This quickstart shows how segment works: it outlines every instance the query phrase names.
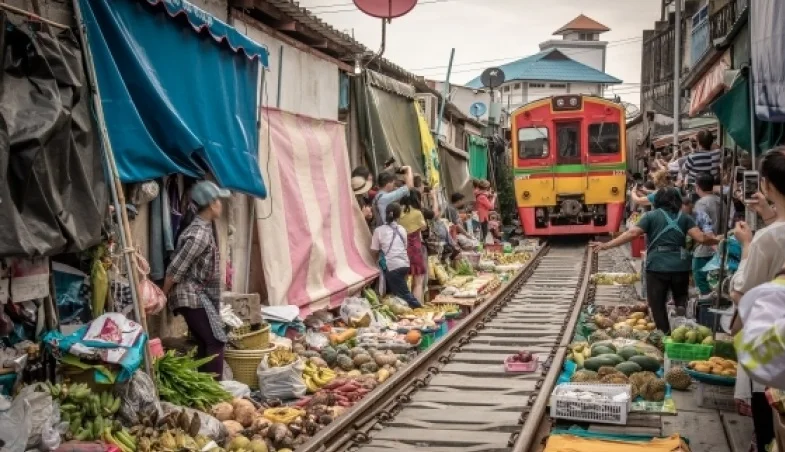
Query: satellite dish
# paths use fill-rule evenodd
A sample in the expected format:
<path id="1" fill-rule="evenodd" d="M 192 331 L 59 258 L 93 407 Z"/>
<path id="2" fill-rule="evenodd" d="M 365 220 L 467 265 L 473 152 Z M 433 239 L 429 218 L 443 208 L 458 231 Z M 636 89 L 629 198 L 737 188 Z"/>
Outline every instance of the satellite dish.
<path id="1" fill-rule="evenodd" d="M 354 4 L 359 10 L 372 17 L 383 19 L 391 19 L 403 16 L 411 11 L 416 5 L 419 0 L 353 0 Z"/>
<path id="2" fill-rule="evenodd" d="M 484 115 L 487 111 L 487 107 L 484 103 L 480 102 L 475 102 L 470 106 L 469 110 L 470 114 L 476 118 L 479 118 Z"/>
<path id="3" fill-rule="evenodd" d="M 494 67 L 486 69 L 482 72 L 481 77 L 481 83 L 486 87 L 492 89 L 496 88 L 503 84 L 505 80 L 505 75 L 502 69 Z"/>

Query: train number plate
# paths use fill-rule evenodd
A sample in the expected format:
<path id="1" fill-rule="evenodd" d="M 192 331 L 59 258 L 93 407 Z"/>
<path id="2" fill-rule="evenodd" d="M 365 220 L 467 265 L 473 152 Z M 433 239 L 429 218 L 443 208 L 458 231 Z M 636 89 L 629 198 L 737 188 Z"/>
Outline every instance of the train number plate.
<path id="1" fill-rule="evenodd" d="M 524 174 L 520 175 L 516 175 L 515 177 L 515 180 L 526 180 L 530 179 L 531 175 L 529 174 Z"/>
<path id="2" fill-rule="evenodd" d="M 626 174 L 627 173 L 623 170 L 614 170 L 613 173 L 614 176 L 625 176 Z"/>

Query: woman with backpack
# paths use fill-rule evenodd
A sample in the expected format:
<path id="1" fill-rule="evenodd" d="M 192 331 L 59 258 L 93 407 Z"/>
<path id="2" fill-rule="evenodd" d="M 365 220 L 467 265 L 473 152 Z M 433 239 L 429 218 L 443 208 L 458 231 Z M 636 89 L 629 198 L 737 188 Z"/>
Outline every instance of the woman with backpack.
<path id="1" fill-rule="evenodd" d="M 413 308 L 421 307 L 420 303 L 410 290 L 407 281 L 410 270 L 410 262 L 407 250 L 408 246 L 406 229 L 398 224 L 402 211 L 401 205 L 396 202 L 392 202 L 386 206 L 384 224 L 375 229 L 372 236 L 371 249 L 377 256 L 378 263 L 382 271 L 387 292 L 406 301 L 409 306 Z"/>
<path id="2" fill-rule="evenodd" d="M 593 242 L 589 245 L 596 251 L 607 250 L 627 243 L 644 234 L 647 238 L 646 269 L 646 283 L 647 301 L 657 328 L 667 334 L 671 331 L 667 310 L 668 293 L 671 292 L 676 306 L 686 307 L 692 261 L 691 256 L 687 249 L 687 237 L 705 245 L 713 245 L 718 243 L 718 239 L 704 234 L 692 218 L 682 212 L 682 197 L 679 190 L 672 187 L 659 189 L 654 198 L 653 210 L 644 214 L 640 221 L 618 237 L 606 243 Z"/>

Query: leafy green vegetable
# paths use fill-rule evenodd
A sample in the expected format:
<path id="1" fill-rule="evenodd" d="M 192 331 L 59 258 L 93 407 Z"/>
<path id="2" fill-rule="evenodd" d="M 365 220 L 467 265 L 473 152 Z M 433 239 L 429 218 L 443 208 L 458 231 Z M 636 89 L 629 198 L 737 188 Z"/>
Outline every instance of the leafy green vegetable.
<path id="1" fill-rule="evenodd" d="M 457 263 L 456 270 L 456 274 L 460 276 L 474 276 L 475 274 L 474 270 L 471 264 L 465 260 L 463 260 Z"/>
<path id="2" fill-rule="evenodd" d="M 204 411 L 208 410 L 219 402 L 231 400 L 232 396 L 214 379 L 213 375 L 199 372 L 198 368 L 214 359 L 216 355 L 198 360 L 194 360 L 195 350 L 184 356 L 177 356 L 174 351 L 169 351 L 162 357 L 156 361 L 154 366 L 155 382 L 161 398 L 176 405 L 194 408 Z"/>

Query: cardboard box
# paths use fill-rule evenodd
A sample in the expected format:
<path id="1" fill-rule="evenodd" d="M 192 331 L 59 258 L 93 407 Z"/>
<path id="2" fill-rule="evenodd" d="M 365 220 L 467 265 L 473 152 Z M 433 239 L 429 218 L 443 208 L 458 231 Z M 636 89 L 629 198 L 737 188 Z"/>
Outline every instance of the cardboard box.
<path id="1" fill-rule="evenodd" d="M 234 312 L 244 323 L 252 325 L 258 325 L 263 323 L 260 298 L 259 294 L 244 294 L 229 292 L 224 292 L 221 296 L 221 302 L 230 305 Z"/>

